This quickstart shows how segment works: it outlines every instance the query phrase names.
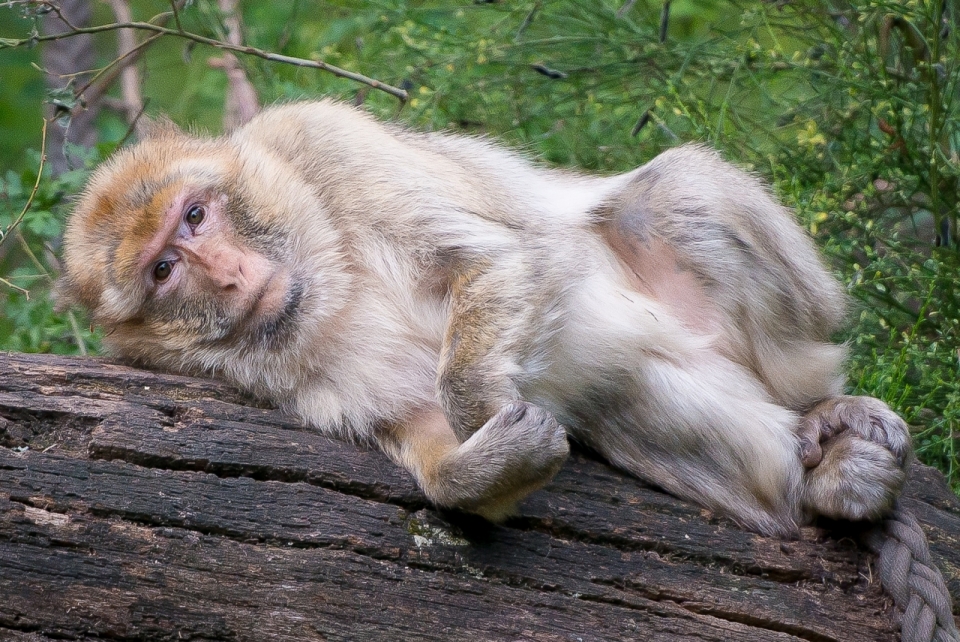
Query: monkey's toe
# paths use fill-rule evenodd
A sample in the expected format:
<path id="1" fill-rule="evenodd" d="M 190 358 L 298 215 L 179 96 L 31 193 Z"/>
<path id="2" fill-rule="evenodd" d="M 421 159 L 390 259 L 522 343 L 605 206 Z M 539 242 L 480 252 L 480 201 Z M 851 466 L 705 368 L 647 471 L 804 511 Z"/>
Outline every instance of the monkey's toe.
<path id="1" fill-rule="evenodd" d="M 806 468 L 820 466 L 826 444 L 836 436 L 849 432 L 866 441 L 879 445 L 891 453 L 899 467 L 904 468 L 912 451 L 908 428 L 904 421 L 883 402 L 875 398 L 863 396 L 840 396 L 820 402 L 802 418 L 798 431 L 801 459 Z"/>

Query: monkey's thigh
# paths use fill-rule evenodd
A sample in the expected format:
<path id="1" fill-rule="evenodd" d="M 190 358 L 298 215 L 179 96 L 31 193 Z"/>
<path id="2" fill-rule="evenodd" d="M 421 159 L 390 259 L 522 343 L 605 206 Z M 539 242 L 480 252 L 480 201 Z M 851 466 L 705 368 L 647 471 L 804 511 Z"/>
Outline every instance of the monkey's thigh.
<path id="1" fill-rule="evenodd" d="M 845 348 L 825 341 L 833 322 L 819 319 L 830 309 L 842 307 L 834 298 L 833 288 L 824 287 L 822 294 L 814 295 L 780 262 L 721 243 L 708 245 L 711 251 L 651 232 L 656 225 L 644 211 L 632 211 L 600 228 L 622 272 L 620 279 L 632 290 L 655 301 L 690 333 L 712 337 L 714 345 L 725 357 L 754 372 L 774 402 L 792 409 L 804 409 L 821 399 L 841 394 L 843 379 L 841 373 L 846 354 Z M 817 264 L 812 248 L 801 246 L 796 251 L 806 263 Z M 718 230 L 727 230 L 717 215 Z M 830 280 L 825 272 L 821 279 Z"/>
<path id="2" fill-rule="evenodd" d="M 798 515 L 796 498 L 802 473 L 794 431 L 798 418 L 793 412 L 771 402 L 757 381 L 738 365 L 720 358 L 685 364 L 656 359 L 644 363 L 637 373 L 635 397 L 617 417 L 601 417 L 601 430 L 612 438 L 613 447 L 604 453 L 614 462 L 671 491 L 733 517 L 743 525 L 769 534 L 787 534 L 795 531 Z"/>
<path id="3" fill-rule="evenodd" d="M 793 412 L 771 401 L 762 384 L 749 370 L 721 355 L 697 338 L 686 346 L 674 336 L 657 337 L 654 326 L 633 334 L 622 324 L 614 324 L 618 334 L 610 329 L 611 319 L 616 320 L 618 311 L 611 298 L 610 305 L 591 309 L 603 310 L 607 325 L 580 320 L 595 331 L 570 348 L 567 371 L 554 377 L 554 383 L 561 383 L 559 403 L 566 409 L 557 413 L 578 440 L 585 442 L 616 465 L 675 494 L 731 516 L 748 528 L 772 534 L 792 533 L 796 527 L 799 487 L 803 474 L 795 432 L 799 417 Z M 655 323 L 662 326 L 667 317 L 660 315 Z M 578 389 L 562 389 L 572 382 Z"/>

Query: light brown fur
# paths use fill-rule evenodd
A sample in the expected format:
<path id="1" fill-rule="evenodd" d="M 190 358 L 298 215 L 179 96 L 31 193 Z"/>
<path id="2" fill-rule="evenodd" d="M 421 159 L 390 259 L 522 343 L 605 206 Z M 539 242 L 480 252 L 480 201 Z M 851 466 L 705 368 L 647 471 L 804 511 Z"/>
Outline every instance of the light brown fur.
<path id="1" fill-rule="evenodd" d="M 374 441 L 415 475 L 432 501 L 498 518 L 554 475 L 567 455 L 566 432 L 632 473 L 763 532 L 786 534 L 815 514 L 855 518 L 879 516 L 899 492 L 910 444 L 904 424 L 878 400 L 840 397 L 843 349 L 828 342 L 843 316 L 843 297 L 805 234 L 759 182 L 701 147 L 675 148 L 628 174 L 603 178 L 542 168 L 483 139 L 412 132 L 379 123 L 356 109 L 328 101 L 273 107 L 227 138 L 194 138 L 164 124 L 141 144 L 118 154 L 95 173 L 67 228 L 61 289 L 106 327 L 109 347 L 127 359 L 176 371 L 219 376 L 284 407 L 317 429 L 342 437 Z M 205 223 L 187 227 L 183 214 L 199 203 Z M 173 266 L 172 277 L 156 277 L 164 260 Z"/>

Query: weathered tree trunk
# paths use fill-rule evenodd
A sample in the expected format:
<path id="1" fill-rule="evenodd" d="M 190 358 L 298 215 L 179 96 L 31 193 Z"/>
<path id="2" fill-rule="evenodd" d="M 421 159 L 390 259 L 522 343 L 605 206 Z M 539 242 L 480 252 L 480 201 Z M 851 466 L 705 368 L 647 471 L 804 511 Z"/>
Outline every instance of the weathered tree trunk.
<path id="1" fill-rule="evenodd" d="M 251 407 L 235 390 L 211 381 L 155 374 L 96 360 L 0 353 L 0 640 L 96 639 L 157 640 L 703 640 L 759 642 L 770 640 L 896 640 L 893 608 L 872 577 L 873 557 L 856 544 L 856 532 L 806 528 L 797 542 L 757 536 L 646 486 L 582 454 L 575 454 L 553 483 L 524 502 L 521 515 L 502 526 L 431 510 L 407 474 L 381 455 L 308 432 L 276 411 Z M 917 465 L 904 503 L 918 515 L 955 598 L 960 597 L 960 505 L 934 470 Z"/>

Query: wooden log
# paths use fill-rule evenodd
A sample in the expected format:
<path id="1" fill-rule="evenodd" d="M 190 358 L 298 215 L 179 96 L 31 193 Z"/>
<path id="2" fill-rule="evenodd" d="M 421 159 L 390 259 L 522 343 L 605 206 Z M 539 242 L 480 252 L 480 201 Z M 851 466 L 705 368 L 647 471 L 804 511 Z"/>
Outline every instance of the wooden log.
<path id="1" fill-rule="evenodd" d="M 897 640 L 895 612 L 873 577 L 874 557 L 857 545 L 858 525 L 805 528 L 795 542 L 761 537 L 640 483 L 583 453 L 575 453 L 553 483 L 524 502 L 520 515 L 497 527 L 471 516 L 433 511 L 408 475 L 379 453 L 313 434 L 277 411 L 251 406 L 242 395 L 221 383 L 136 370 L 101 360 L 0 353 L 0 641 L 37 642 L 55 639 L 192 640 L 665 640 L 770 641 Z M 905 501 L 921 521 L 956 601 L 960 596 L 960 504 L 935 470 L 915 465 Z"/>

